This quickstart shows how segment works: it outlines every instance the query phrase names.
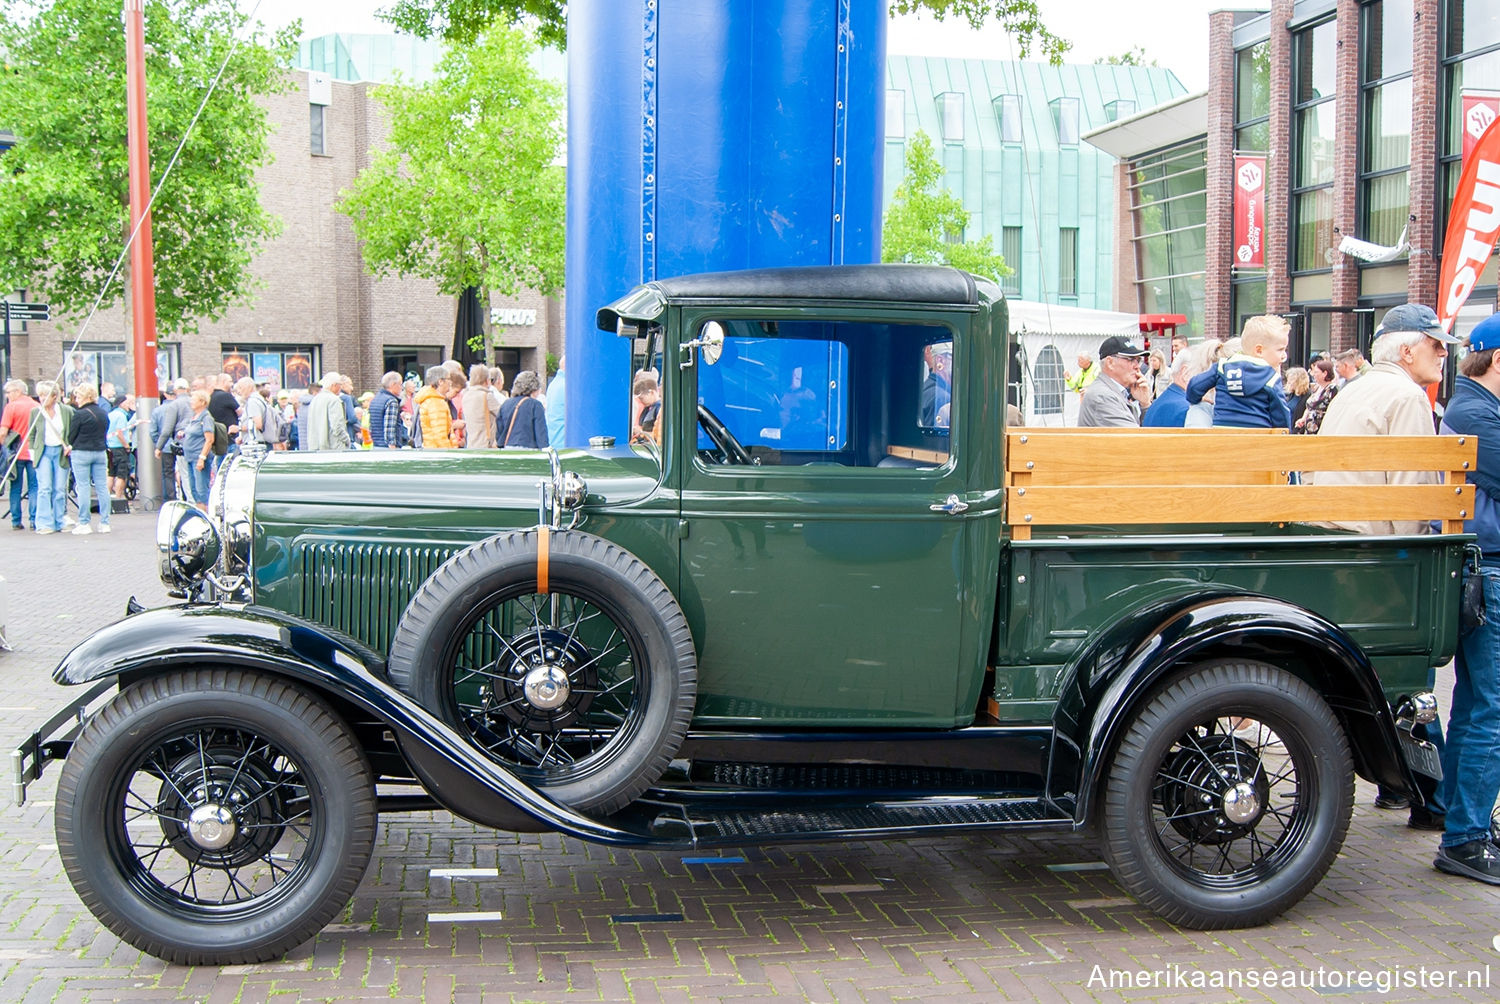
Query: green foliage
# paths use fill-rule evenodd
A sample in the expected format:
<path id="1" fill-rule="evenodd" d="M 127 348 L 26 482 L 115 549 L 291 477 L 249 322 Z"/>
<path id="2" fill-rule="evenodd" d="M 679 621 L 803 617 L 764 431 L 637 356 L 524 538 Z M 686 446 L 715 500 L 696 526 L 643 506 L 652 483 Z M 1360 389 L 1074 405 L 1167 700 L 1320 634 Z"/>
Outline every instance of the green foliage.
<path id="1" fill-rule="evenodd" d="M 970 242 L 959 240 L 968 224 L 970 215 L 964 208 L 961 199 L 943 187 L 943 169 L 936 156 L 930 138 L 920 130 L 911 139 L 906 154 L 906 172 L 885 217 L 882 235 L 882 259 L 887 262 L 930 263 L 945 264 L 998 281 L 1012 271 L 993 249 L 990 235 Z"/>
<path id="2" fill-rule="evenodd" d="M 1122 54 L 1102 57 L 1095 60 L 1095 65 L 1149 66 L 1154 67 L 1158 66 L 1157 60 L 1152 59 L 1148 60 L 1143 46 L 1138 45 L 1131 48 Z"/>
<path id="3" fill-rule="evenodd" d="M 492 20 L 498 19 L 509 25 L 524 23 L 534 26 L 539 42 L 561 49 L 566 45 L 566 3 L 562 0 L 401 0 L 384 16 L 401 30 L 425 37 L 437 35 L 452 41 L 466 42 L 474 40 Z M 1055 65 L 1072 44 L 1051 34 L 1041 22 L 1036 0 L 890 0 L 891 14 L 903 14 L 926 10 L 940 21 L 950 15 L 965 19 L 975 29 L 992 20 L 999 21 L 1016 42 L 1020 58 L 1027 58 L 1033 46 L 1039 46 L 1043 56 Z"/>
<path id="4" fill-rule="evenodd" d="M 439 36 L 451 42 L 466 44 L 474 42 L 494 20 L 508 26 L 530 25 L 539 43 L 563 50 L 566 44 L 566 4 L 561 0 L 398 0 L 392 8 L 380 15 L 402 31 L 424 37 Z"/>
<path id="5" fill-rule="evenodd" d="M 557 374 L 560 364 L 560 358 L 555 354 L 548 351 L 545 355 L 545 363 L 546 375 L 549 382 Z"/>
<path id="6" fill-rule="evenodd" d="M 1015 40 L 1018 58 L 1027 59 L 1034 45 L 1039 47 L 1042 57 L 1054 64 L 1060 64 L 1064 55 L 1071 47 L 1071 42 L 1054 35 L 1041 23 L 1039 6 L 1036 0 L 890 0 L 890 11 L 893 15 L 926 11 L 940 21 L 949 16 L 962 17 L 976 30 L 992 20 L 999 22 L 1006 32 Z"/>
<path id="7" fill-rule="evenodd" d="M 367 266 L 375 275 L 412 275 L 434 280 L 444 293 L 458 295 L 467 285 L 506 295 L 525 287 L 551 293 L 563 280 L 564 171 L 557 163 L 561 145 L 561 89 L 537 76 L 527 60 L 533 46 L 521 32 L 496 25 L 470 45 L 453 45 L 438 67 L 438 77 L 420 88 L 397 85 L 379 88 L 375 93 L 390 115 L 389 149 L 376 156 L 336 206 L 352 218 Z"/>
<path id="8" fill-rule="evenodd" d="M 17 143 L 0 161 L 0 287 L 26 288 L 33 297 L 51 302 L 57 314 L 79 316 L 91 306 L 120 253 L 129 228 L 125 59 L 120 4 L 91 0 L 0 0 L 0 50 L 6 54 L 6 72 L 0 75 L 0 120 L 17 135 Z M 158 326 L 165 333 L 187 333 L 244 299 L 252 287 L 251 260 L 263 242 L 277 232 L 277 222 L 260 207 L 255 171 L 269 159 L 267 115 L 256 97 L 286 90 L 291 85 L 283 69 L 300 26 L 293 25 L 271 40 L 258 29 L 236 51 L 172 173 L 158 192 L 152 213 Z M 147 108 L 153 178 L 159 180 L 238 31 L 243 35 L 245 22 L 232 0 L 150 0 L 145 9 Z M 117 282 L 104 292 L 103 307 L 117 303 L 126 284 Z"/>

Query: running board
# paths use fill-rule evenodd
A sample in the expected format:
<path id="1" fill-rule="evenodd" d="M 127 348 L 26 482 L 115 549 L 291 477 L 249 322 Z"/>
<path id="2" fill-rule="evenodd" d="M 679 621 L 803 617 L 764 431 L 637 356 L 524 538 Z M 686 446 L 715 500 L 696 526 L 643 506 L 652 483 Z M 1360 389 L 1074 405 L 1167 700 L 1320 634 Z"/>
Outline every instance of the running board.
<path id="1" fill-rule="evenodd" d="M 668 803 L 647 796 L 636 803 L 638 808 L 654 807 L 660 811 L 650 823 L 651 836 L 661 839 L 688 838 L 700 846 L 914 836 L 940 831 L 988 830 L 1002 828 L 1070 828 L 1072 820 L 1035 798 L 989 798 L 958 795 L 895 801 L 854 802 L 801 809 L 770 808 L 737 808 L 691 801 Z"/>

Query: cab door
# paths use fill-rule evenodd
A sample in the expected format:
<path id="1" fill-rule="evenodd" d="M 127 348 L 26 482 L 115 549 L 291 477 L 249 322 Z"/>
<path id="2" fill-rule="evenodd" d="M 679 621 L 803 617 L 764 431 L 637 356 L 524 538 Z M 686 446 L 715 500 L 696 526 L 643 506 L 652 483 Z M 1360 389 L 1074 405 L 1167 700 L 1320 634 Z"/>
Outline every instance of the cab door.
<path id="1" fill-rule="evenodd" d="M 698 724 L 949 727 L 970 721 L 992 610 L 964 587 L 982 559 L 972 552 L 987 516 L 998 519 L 998 501 L 974 499 L 966 490 L 963 457 L 965 415 L 974 410 L 955 378 L 955 330 L 962 317 L 945 323 L 876 314 L 854 321 L 798 311 L 704 309 L 681 314 L 683 338 L 723 342 L 711 351 L 684 350 L 677 420 L 681 481 L 680 581 L 682 602 L 700 645 Z"/>

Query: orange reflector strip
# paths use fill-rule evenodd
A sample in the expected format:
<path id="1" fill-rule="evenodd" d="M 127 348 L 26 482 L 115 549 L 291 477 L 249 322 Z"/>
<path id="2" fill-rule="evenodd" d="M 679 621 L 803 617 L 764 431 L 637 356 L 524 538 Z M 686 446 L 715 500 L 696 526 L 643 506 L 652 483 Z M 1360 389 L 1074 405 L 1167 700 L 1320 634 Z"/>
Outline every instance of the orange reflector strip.
<path id="1" fill-rule="evenodd" d="M 550 531 L 548 527 L 542 525 L 538 530 L 537 583 L 537 592 L 545 596 L 549 591 L 549 567 Z"/>

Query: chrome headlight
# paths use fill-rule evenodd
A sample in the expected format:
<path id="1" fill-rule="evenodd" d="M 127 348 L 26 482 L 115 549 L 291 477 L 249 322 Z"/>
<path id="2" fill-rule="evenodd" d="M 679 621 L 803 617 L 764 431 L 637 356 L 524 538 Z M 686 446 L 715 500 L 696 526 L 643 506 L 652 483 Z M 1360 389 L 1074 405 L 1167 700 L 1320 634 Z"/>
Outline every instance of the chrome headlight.
<path id="1" fill-rule="evenodd" d="M 220 558 L 223 547 L 219 534 L 206 515 L 190 503 L 175 500 L 163 503 L 158 517 L 157 538 L 160 577 L 174 596 L 191 596 L 213 571 Z"/>
<path id="2" fill-rule="evenodd" d="M 221 466 L 210 493 L 208 514 L 220 533 L 224 547 L 225 573 L 238 574 L 248 570 L 250 561 L 251 525 L 255 480 L 260 458 L 239 454 Z"/>

